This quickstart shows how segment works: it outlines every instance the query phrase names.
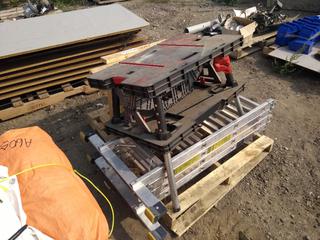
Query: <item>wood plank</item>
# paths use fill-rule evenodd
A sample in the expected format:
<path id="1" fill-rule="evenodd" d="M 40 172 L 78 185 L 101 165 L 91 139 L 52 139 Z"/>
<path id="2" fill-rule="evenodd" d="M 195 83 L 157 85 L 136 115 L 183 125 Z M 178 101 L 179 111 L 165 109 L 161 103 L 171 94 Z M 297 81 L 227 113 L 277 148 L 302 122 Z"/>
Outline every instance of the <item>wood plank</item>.
<path id="1" fill-rule="evenodd" d="M 271 52 L 279 47 L 278 45 L 274 44 L 273 44 L 269 46 L 264 46 L 263 50 L 263 54 L 267 55 Z"/>
<path id="2" fill-rule="evenodd" d="M 13 107 L 18 107 L 24 104 L 23 103 L 23 102 L 21 98 L 20 97 L 16 97 L 12 99 L 11 98 L 11 103 Z"/>
<path id="3" fill-rule="evenodd" d="M 132 32 L 126 33 L 104 38 L 99 39 L 95 39 L 90 41 L 74 44 L 42 51 L 27 54 L 7 59 L 0 59 L 0 66 L 5 68 L 3 70 L 9 69 L 13 67 L 17 67 L 22 66 L 27 64 L 31 64 L 48 60 L 52 59 L 52 55 L 54 58 L 65 57 L 63 56 L 79 53 L 88 51 L 107 46 L 114 43 L 121 43 L 126 47 L 126 43 L 135 38 L 138 31 L 134 31 Z M 2 64 L 4 63 L 9 65 L 7 66 Z"/>
<path id="4" fill-rule="evenodd" d="M 21 12 L 25 11 L 23 9 L 23 7 L 15 7 L 13 8 L 8 9 L 4 10 L 1 10 L 0 13 L 0 17 L 3 15 L 10 13 Z"/>
<path id="5" fill-rule="evenodd" d="M 61 74 L 55 75 L 49 77 L 43 78 L 36 80 L 31 81 L 21 84 L 12 85 L 4 88 L 0 89 L 0 95 L 21 89 L 22 89 L 37 85 L 44 83 L 52 82 L 61 79 L 66 79 L 64 78 L 75 76 L 81 74 L 85 76 L 87 76 L 92 66 L 91 66 L 76 70 Z"/>
<path id="6" fill-rule="evenodd" d="M 277 31 L 275 31 L 261 35 L 253 37 L 252 38 L 252 39 L 245 44 L 243 45 L 239 48 L 233 51 L 230 55 L 233 59 L 239 59 L 249 55 L 263 49 L 264 46 L 273 44 Z"/>
<path id="7" fill-rule="evenodd" d="M 262 48 L 258 46 L 251 46 L 253 47 L 249 47 L 242 49 L 238 49 L 230 54 L 231 57 L 235 59 L 239 59 L 254 53 L 260 51 Z"/>
<path id="8" fill-rule="evenodd" d="M 3 121 L 35 111 L 46 107 L 57 103 L 62 101 L 66 98 L 72 96 L 82 93 L 86 92 L 86 86 L 80 86 L 75 88 L 71 91 L 65 92 L 61 92 L 51 95 L 47 98 L 43 99 L 38 99 L 25 103 L 24 102 L 21 106 L 14 108 L 8 108 L 0 111 L 0 120 Z"/>
<path id="9" fill-rule="evenodd" d="M 116 53 L 108 55 L 101 57 L 101 58 L 105 63 L 106 64 L 92 69 L 90 71 L 91 74 L 93 74 L 100 71 L 105 69 L 115 64 L 143 51 L 165 40 L 161 40 L 159 41 L 147 44 L 137 47 L 126 50 Z"/>
<path id="10" fill-rule="evenodd" d="M 4 94 L 0 95 L 0 100 L 8 99 L 13 97 L 18 96 L 32 92 L 46 88 L 54 86 L 73 81 L 84 79 L 87 75 L 87 73 L 83 74 L 82 74 L 70 77 L 55 81 L 49 82 L 50 83 L 41 84 L 31 87 L 22 89 L 17 91 L 11 92 Z"/>
<path id="11" fill-rule="evenodd" d="M 168 216 L 166 220 L 167 224 L 169 219 L 170 229 L 175 232 L 179 237 L 185 232 L 197 221 L 215 205 L 250 172 L 253 168 L 261 162 L 268 154 L 271 150 L 273 144 L 273 140 L 265 136 L 262 136 L 254 142 L 238 153 L 226 162 L 232 159 L 239 161 L 243 163 L 240 168 L 236 171 L 229 175 L 230 179 L 229 184 L 220 184 L 213 188 L 212 189 L 210 184 L 206 186 L 211 188 L 210 189 L 206 189 L 197 202 L 193 203 L 184 213 L 177 217 Z M 193 194 L 199 194 L 200 189 L 194 190 L 193 188 Z M 225 163 L 216 168 L 212 173 L 216 171 L 224 165 Z M 214 179 L 211 180 L 210 183 L 214 183 Z M 206 177 L 211 176 L 212 178 L 212 174 L 210 174 Z M 206 180 L 202 179 L 199 183 Z M 171 214 L 169 211 L 169 215 Z"/>
<path id="12" fill-rule="evenodd" d="M 123 49 L 128 49 L 133 46 L 137 44 L 143 40 L 140 36 L 131 40 L 126 43 L 127 47 L 123 47 L 123 43 L 116 43 L 110 44 L 106 46 L 93 49 L 89 51 L 83 51 L 78 53 L 72 54 L 68 54 L 65 56 L 56 58 L 52 55 L 53 59 L 46 60 L 39 62 L 31 64 L 27 64 L 16 68 L 12 68 L 4 71 L 1 71 L 0 75 L 0 79 L 5 79 L 20 76 L 27 74 L 41 71 L 57 67 L 62 66 L 66 64 L 66 62 L 69 64 L 78 62 L 91 59 L 96 57 L 100 57 L 105 55 L 112 54 L 118 52 L 120 47 Z"/>
<path id="13" fill-rule="evenodd" d="M 272 38 L 276 36 L 277 32 L 278 31 L 275 31 L 261 35 L 257 36 L 253 36 L 251 45 L 253 45 L 266 40 L 270 38 Z"/>
<path id="14" fill-rule="evenodd" d="M 3 59 L 33 52 L 45 50 L 92 40 L 104 37 L 111 36 L 140 29 L 149 25 L 145 20 L 139 17 L 119 4 L 113 4 L 106 6 L 89 8 L 56 14 L 43 16 L 40 18 L 30 18 L 17 21 L 9 21 L 0 24 L 0 59 Z M 38 33 L 36 39 L 30 32 Z"/>
<path id="15" fill-rule="evenodd" d="M 6 10 L 1 10 L 0 13 L 0 19 L 3 20 L 10 18 L 21 16 L 23 16 L 23 13 L 24 11 L 22 7 L 15 7 L 17 8 L 13 8 Z"/>
<path id="16" fill-rule="evenodd" d="M 90 69 L 90 74 L 93 74 L 102 70 L 106 69 L 106 68 L 110 66 L 103 64 L 105 65 L 103 65 L 93 68 Z"/>
<path id="17" fill-rule="evenodd" d="M 108 134 L 105 131 L 105 124 L 111 117 L 107 114 L 110 112 L 109 108 L 110 104 L 109 106 L 104 106 L 103 108 L 96 110 L 90 112 L 86 114 L 86 118 L 88 123 L 89 123 L 89 126 L 99 134 L 104 140 L 105 141 L 107 141 L 109 138 Z"/>
<path id="18" fill-rule="evenodd" d="M 122 51 L 118 53 L 112 54 L 105 56 L 101 57 L 104 62 L 108 65 L 111 66 L 111 64 L 114 64 L 133 56 L 139 53 L 156 45 L 164 41 L 165 40 L 161 40 L 159 41 L 158 41 L 143 45 L 138 47 L 132 48 L 128 50 Z"/>
<path id="19" fill-rule="evenodd" d="M 0 16 L 0 20 L 10 20 L 14 18 L 23 17 L 24 13 L 23 15 L 23 12 L 19 13 L 19 12 L 15 13 L 8 14 L 4 16 Z"/>
<path id="20" fill-rule="evenodd" d="M 69 72 L 75 70 L 89 68 L 95 67 L 93 66 L 97 65 L 102 64 L 102 62 L 100 58 L 89 61 L 85 61 L 75 64 L 67 65 L 67 66 L 54 69 L 41 72 L 17 78 L 11 79 L 4 81 L 5 80 L 0 80 L 0 88 L 2 88 L 8 86 L 26 82 L 29 81 L 37 81 L 37 79 L 40 79 L 45 77 L 49 77 L 60 74 L 65 72 Z"/>
<path id="21" fill-rule="evenodd" d="M 69 83 L 65 83 L 67 84 L 64 84 L 61 86 L 64 92 L 72 91 L 73 89 L 72 85 Z"/>
<path id="22" fill-rule="evenodd" d="M 37 91 L 37 95 L 39 98 L 40 99 L 44 99 L 49 97 L 50 96 L 47 90 L 40 90 L 42 91 Z"/>

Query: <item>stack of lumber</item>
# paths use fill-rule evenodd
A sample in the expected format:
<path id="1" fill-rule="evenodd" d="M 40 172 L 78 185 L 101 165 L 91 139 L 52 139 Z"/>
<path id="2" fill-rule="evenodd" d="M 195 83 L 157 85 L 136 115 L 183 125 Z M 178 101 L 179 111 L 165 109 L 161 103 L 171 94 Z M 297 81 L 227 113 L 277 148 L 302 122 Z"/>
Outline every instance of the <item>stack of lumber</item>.
<path id="1" fill-rule="evenodd" d="M 0 21 L 5 20 L 11 19 L 19 17 L 23 17 L 24 13 L 23 7 L 17 7 L 13 8 L 5 10 L 1 10 L 0 13 Z"/>
<path id="2" fill-rule="evenodd" d="M 13 102 L 18 98 L 23 102 L 29 101 L 31 95 L 35 95 L 44 90 L 54 92 L 63 85 L 68 84 L 74 87 L 85 84 L 85 79 L 92 68 L 104 65 L 102 57 L 135 47 L 140 46 L 143 42 L 143 38 L 136 33 L 149 24 L 117 3 L 106 6 L 86 9 L 34 18 L 2 23 L 0 25 L 0 110 L 14 106 Z"/>

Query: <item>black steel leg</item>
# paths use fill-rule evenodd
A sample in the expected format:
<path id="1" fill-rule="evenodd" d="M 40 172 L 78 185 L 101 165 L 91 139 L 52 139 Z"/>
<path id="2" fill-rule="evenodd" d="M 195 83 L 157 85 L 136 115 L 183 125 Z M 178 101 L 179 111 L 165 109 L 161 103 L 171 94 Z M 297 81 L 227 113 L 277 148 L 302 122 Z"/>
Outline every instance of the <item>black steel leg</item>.
<path id="1" fill-rule="evenodd" d="M 113 88 L 112 91 L 112 104 L 113 112 L 112 123 L 116 124 L 121 122 L 120 109 L 120 99 L 118 95 L 117 96 L 117 92 L 116 88 Z"/>
<path id="2" fill-rule="evenodd" d="M 227 73 L 225 74 L 226 78 L 226 86 L 234 87 L 238 86 L 238 84 L 236 80 L 234 78 L 232 73 Z"/>
<path id="3" fill-rule="evenodd" d="M 170 137 L 170 133 L 168 132 L 165 117 L 165 113 L 163 107 L 162 102 L 160 97 L 156 97 L 154 100 L 155 111 L 158 128 L 157 131 L 157 135 L 159 140 L 165 140 L 169 138 Z"/>

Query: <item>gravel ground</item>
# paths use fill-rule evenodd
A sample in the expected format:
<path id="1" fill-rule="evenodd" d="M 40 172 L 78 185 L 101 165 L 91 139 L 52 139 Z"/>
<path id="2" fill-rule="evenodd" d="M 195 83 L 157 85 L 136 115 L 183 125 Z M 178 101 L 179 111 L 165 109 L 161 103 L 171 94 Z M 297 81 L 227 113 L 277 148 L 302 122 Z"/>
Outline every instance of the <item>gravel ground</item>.
<path id="1" fill-rule="evenodd" d="M 269 98 L 274 98 L 277 103 L 272 120 L 265 133 L 276 141 L 272 153 L 252 171 L 242 182 L 180 238 L 185 240 L 222 239 L 239 239 L 239 232 L 243 233 L 249 239 L 283 239 L 320 240 L 320 230 L 320 127 L 320 76 L 313 73 L 304 71 L 298 71 L 287 76 L 282 76 L 276 73 L 272 65 L 272 59 L 268 59 L 259 52 L 233 63 L 234 75 L 240 83 L 247 83 L 244 95 L 260 102 Z M 117 193 L 104 186 L 102 175 L 86 159 L 86 154 L 92 150 L 80 141 L 79 132 L 88 127 L 85 118 L 85 113 L 100 107 L 105 100 L 100 93 L 89 95 L 76 96 L 56 105 L 0 124 L 0 133 L 12 128 L 17 128 L 34 125 L 39 125 L 49 133 L 63 150 L 72 162 L 74 166 L 95 181 L 101 189 L 107 193 L 114 205 L 116 212 L 116 228 L 112 239 L 120 240 L 135 239 L 145 239 L 146 231 Z M 183 31 L 184 27 L 212 19 L 216 17 L 218 13 L 226 13 L 230 11 L 229 7 L 214 5 L 206 1 L 148 1 L 137 0 L 123 3 L 127 7 L 150 22 L 150 27 L 142 31 L 151 41 L 167 38 Z M 109 212 L 103 200 L 96 196 L 107 216 Z"/>

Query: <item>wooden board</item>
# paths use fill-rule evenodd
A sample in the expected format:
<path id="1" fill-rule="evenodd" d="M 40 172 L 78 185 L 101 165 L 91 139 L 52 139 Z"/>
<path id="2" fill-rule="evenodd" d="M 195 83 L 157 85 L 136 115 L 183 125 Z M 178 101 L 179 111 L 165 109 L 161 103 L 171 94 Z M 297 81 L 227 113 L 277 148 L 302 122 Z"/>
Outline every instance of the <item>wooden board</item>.
<path id="1" fill-rule="evenodd" d="M 180 237 L 184 233 L 196 222 L 215 205 L 233 188 L 260 162 L 266 157 L 271 150 L 273 145 L 273 140 L 265 136 L 261 136 L 256 140 L 222 164 L 217 164 L 217 168 L 179 195 L 181 211 L 175 214 L 172 210 L 172 206 L 170 203 L 167 205 L 168 211 L 167 215 L 164 217 L 164 221 L 169 228 Z"/>
<path id="2" fill-rule="evenodd" d="M 165 40 L 159 40 L 161 41 L 154 42 L 137 47 L 122 51 L 117 53 L 111 54 L 101 57 L 101 58 L 105 64 L 105 65 L 100 66 L 95 68 L 92 68 L 90 71 L 92 74 L 100 71 L 106 69 L 106 68 L 111 66 L 137 54 L 143 51 L 156 45 Z"/>
<path id="3" fill-rule="evenodd" d="M 259 51 L 261 51 L 261 49 L 264 49 L 259 46 L 251 46 L 253 47 L 249 47 L 242 49 L 237 50 L 231 53 L 230 56 L 234 59 L 240 59 L 244 57 Z"/>
<path id="4" fill-rule="evenodd" d="M 100 57 L 108 54 L 108 50 L 111 53 L 115 52 L 132 47 L 132 45 L 137 45 L 145 39 L 139 36 L 134 36 L 136 37 L 126 38 L 121 41 L 121 37 L 110 38 L 110 42 L 105 40 L 101 41 L 98 46 L 94 45 L 89 47 L 87 46 L 79 47 L 79 49 L 72 50 L 64 49 L 57 53 L 53 52 L 53 53 L 50 52 L 46 54 L 38 56 L 31 56 L 31 59 L 27 59 L 22 63 L 19 57 L 19 62 L 21 62 L 17 67 L 16 60 L 9 64 L 6 62 L 2 67 L 7 69 L 2 69 L 0 72 L 0 76 L 3 77 L 9 75 L 9 77 L 14 76 L 20 76 L 26 73 L 27 74 L 60 66 L 66 63 L 65 61 L 72 63 L 89 59 L 93 57 Z"/>
<path id="5" fill-rule="evenodd" d="M 62 81 L 67 82 L 69 78 L 71 81 L 85 78 L 89 73 L 92 68 L 102 65 L 102 59 L 98 58 L 90 61 L 83 61 L 79 63 L 73 64 L 63 67 L 40 72 L 37 74 L 33 74 L 14 79 L 4 80 L 0 81 L 0 100 L 13 97 L 28 93 L 28 91 L 34 91 L 42 87 L 44 83 L 50 84 L 52 86 L 56 84 L 57 82 L 61 83 Z M 124 49 L 128 49 L 133 46 L 138 46 L 142 43 L 140 42 L 128 46 Z M 114 53 L 119 51 L 119 49 L 114 50 L 105 52 L 103 53 Z M 79 79 L 80 73 L 81 75 Z"/>
<path id="6" fill-rule="evenodd" d="M 90 8 L 44 16 L 36 18 L 30 18 L 17 21 L 12 21 L 0 23 L 0 59 L 2 59 L 29 53 L 63 46 L 92 40 L 104 37 L 111 36 L 140 29 L 148 25 L 147 22 L 122 6 L 118 4 L 114 4 L 106 6 Z"/>
<path id="7" fill-rule="evenodd" d="M 106 105 L 103 107 L 97 110 L 92 111 L 86 114 L 86 119 L 92 129 L 98 133 L 105 141 L 108 139 L 108 134 L 104 131 L 106 122 L 110 120 L 110 108 L 109 110 L 110 103 L 107 104 L 109 105 Z"/>
<path id="8" fill-rule="evenodd" d="M 264 46 L 266 46 L 270 45 L 274 43 L 275 37 L 277 33 L 278 32 L 274 31 L 272 32 L 257 36 L 254 36 L 248 41 L 239 48 L 233 51 L 230 55 L 233 59 L 239 59 L 249 55 L 258 51 L 262 50 Z"/>
<path id="9" fill-rule="evenodd" d="M 62 101 L 66 98 L 82 93 L 89 94 L 95 91 L 89 87 L 85 85 L 73 88 L 72 85 L 67 91 L 59 92 L 55 94 L 49 95 L 48 94 L 46 98 L 39 97 L 39 99 L 37 99 L 29 101 L 25 103 L 21 101 L 20 100 L 20 104 L 16 105 L 16 107 L 12 107 L 2 110 L 0 110 L 0 120 L 3 121 L 17 117 L 46 107 L 57 103 Z"/>
<path id="10" fill-rule="evenodd" d="M 42 78 L 52 76 L 66 72 L 68 72 L 79 69 L 89 68 L 95 65 L 102 64 L 102 62 L 100 58 L 99 58 L 88 61 L 83 61 L 79 63 L 69 65 L 58 68 L 53 69 L 44 71 L 37 73 L 17 78 L 9 79 L 5 81 L 0 79 L 0 88 L 2 88 L 6 86 L 15 85 L 20 83 L 24 83 L 28 81 L 35 81 Z"/>
<path id="11" fill-rule="evenodd" d="M 25 94 L 37 91 L 43 89 L 66 83 L 67 83 L 78 80 L 84 80 L 85 78 L 85 77 L 89 74 L 86 73 L 66 78 L 60 80 L 54 81 L 47 83 L 41 84 L 34 86 L 26 88 L 11 92 L 0 95 L 0 100 L 9 99 L 13 97 L 20 96 L 24 94 Z"/>
<path id="12" fill-rule="evenodd" d="M 87 76 L 92 66 L 89 66 L 87 67 L 61 74 L 59 74 L 48 77 L 43 78 L 36 81 L 32 81 L 24 83 L 18 84 L 3 88 L 0 88 L 0 97 L 1 95 L 1 94 L 10 93 L 8 92 L 15 91 L 21 89 L 23 89 L 41 84 L 46 83 L 53 82 L 57 80 L 64 79 L 70 77 L 76 76 L 81 74 L 85 76 Z"/>
<path id="13" fill-rule="evenodd" d="M 273 44 L 269 46 L 264 46 L 263 49 L 263 54 L 267 55 L 271 52 L 279 47 L 278 45 L 274 44 Z"/>
<path id="14" fill-rule="evenodd" d="M 156 45 L 164 41 L 165 40 L 161 40 L 154 42 L 137 47 L 126 50 L 113 54 L 101 57 L 101 58 L 105 63 L 106 64 L 110 66 L 112 64 L 114 64 L 133 56 Z"/>

